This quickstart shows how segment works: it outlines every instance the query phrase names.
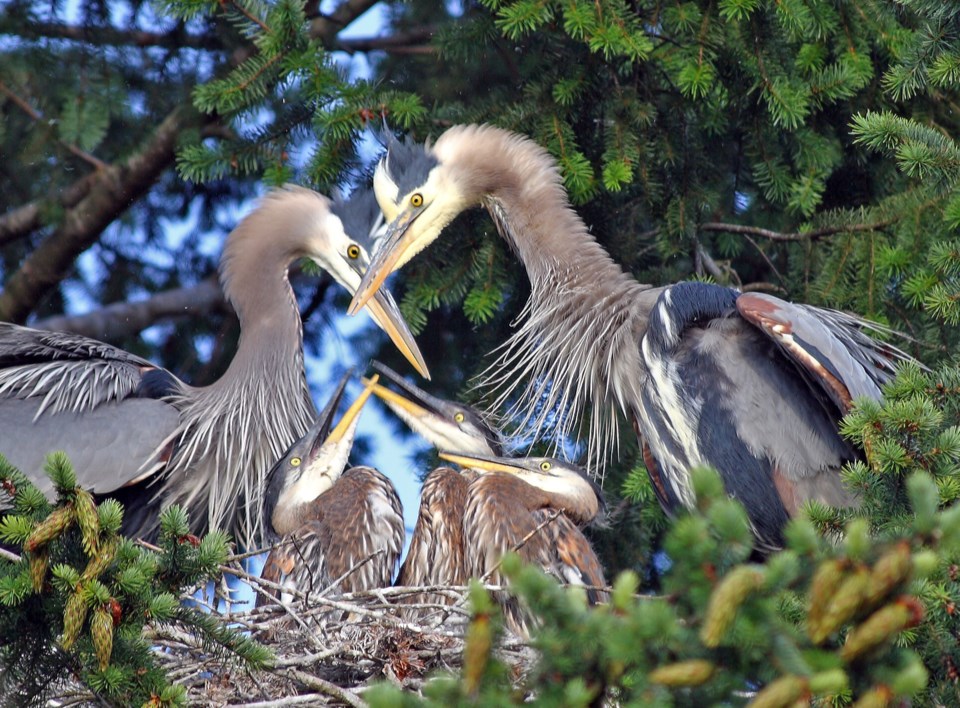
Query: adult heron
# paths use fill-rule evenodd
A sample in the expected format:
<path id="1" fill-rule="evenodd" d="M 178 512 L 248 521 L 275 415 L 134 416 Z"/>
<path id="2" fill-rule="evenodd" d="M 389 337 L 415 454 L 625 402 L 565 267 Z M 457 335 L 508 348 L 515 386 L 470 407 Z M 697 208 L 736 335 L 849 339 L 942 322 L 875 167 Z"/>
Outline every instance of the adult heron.
<path id="1" fill-rule="evenodd" d="M 405 534 L 401 502 L 393 485 L 381 472 L 369 467 L 355 467 L 343 472 L 351 450 L 361 409 L 371 394 L 375 379 L 353 403 L 332 432 L 329 425 L 343 389 L 343 383 L 326 409 L 306 434 L 292 446 L 270 473 L 267 498 L 270 530 L 281 540 L 270 550 L 261 577 L 290 590 L 317 592 L 332 587 L 348 592 L 389 586 L 403 547 Z M 292 594 L 280 592 L 281 601 L 288 602 Z"/>
<path id="2" fill-rule="evenodd" d="M 856 397 L 880 398 L 882 385 L 895 375 L 895 363 L 908 355 L 865 334 L 871 324 L 851 315 L 715 285 L 689 282 L 657 288 L 639 283 L 613 262 L 571 207 L 554 158 L 529 138 L 491 126 L 452 126 L 429 147 L 394 142 L 376 169 L 373 187 L 390 225 L 352 304 L 355 312 L 389 275 L 429 244 L 461 211 L 482 204 L 527 271 L 532 287 L 520 327 L 503 346 L 485 381 L 498 393 L 496 407 L 513 398 L 513 410 L 539 432 L 555 409 L 563 409 L 566 435 L 588 406 L 592 407 L 589 437 L 589 458 L 605 457 L 615 441 L 618 410 L 631 419 L 642 443 L 644 460 L 660 502 L 668 511 L 695 504 L 689 469 L 708 464 L 718 469 L 728 493 L 744 503 L 760 547 L 781 547 L 783 526 L 809 498 L 840 507 L 855 503 L 855 496 L 841 483 L 839 468 L 860 454 L 838 434 L 838 422 Z"/>
<path id="3" fill-rule="evenodd" d="M 288 266 L 304 256 L 313 260 L 349 291 L 355 291 L 367 262 L 366 252 L 343 228 L 357 210 L 369 211 L 362 198 L 338 203 L 308 189 L 291 186 L 269 192 L 227 237 L 219 267 L 222 286 L 240 321 L 241 331 L 236 354 L 223 376 L 206 387 L 194 387 L 145 359 L 86 337 L 0 324 L 0 453 L 49 492 L 50 484 L 42 471 L 44 457 L 50 450 L 65 449 L 75 467 L 79 482 L 97 494 L 115 496 L 126 504 L 125 533 L 150 536 L 157 527 L 159 509 L 175 502 L 187 508 L 194 531 L 216 528 L 231 531 L 243 547 L 254 547 L 262 537 L 263 492 L 266 473 L 287 448 L 307 430 L 316 413 L 305 378 L 301 319 L 288 276 Z M 426 374 L 425 364 L 391 297 L 380 297 L 368 308 L 373 318 L 421 373 Z M 372 225 L 359 229 L 365 237 Z"/>
<path id="4" fill-rule="evenodd" d="M 546 458 L 505 458 L 498 432 L 475 410 L 463 404 L 440 399 L 407 382 L 383 364 L 374 361 L 374 366 L 397 386 L 403 394 L 375 384 L 372 391 L 414 430 L 442 451 L 440 457 L 464 466 L 462 472 L 443 466 L 432 471 L 424 481 L 419 513 L 408 553 L 398 576 L 397 586 L 463 585 L 469 577 L 485 578 L 498 585 L 503 580 L 498 571 L 500 557 L 515 548 L 526 561 L 534 563 L 563 582 L 592 586 L 606 585 L 600 563 L 578 526 L 592 522 L 605 506 L 600 488 L 578 468 Z M 513 630 L 524 631 L 523 614 L 516 602 L 505 595 L 498 595 Z M 450 597 L 428 594 L 416 600 L 450 604 Z M 587 592 L 591 603 L 603 598 L 593 588 Z"/>

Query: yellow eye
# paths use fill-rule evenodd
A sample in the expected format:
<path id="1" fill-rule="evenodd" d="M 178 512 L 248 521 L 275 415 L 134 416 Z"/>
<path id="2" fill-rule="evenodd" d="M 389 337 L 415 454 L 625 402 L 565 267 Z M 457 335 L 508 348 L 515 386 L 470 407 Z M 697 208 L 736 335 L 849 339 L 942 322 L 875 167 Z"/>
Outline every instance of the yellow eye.
<path id="1" fill-rule="evenodd" d="M 461 412 L 457 412 L 454 416 L 454 420 L 458 423 L 462 423 L 465 419 L 465 415 Z"/>
<path id="2" fill-rule="evenodd" d="M 291 458 L 290 463 L 291 466 L 296 467 L 300 466 L 301 462 L 301 458 L 299 457 L 293 457 L 295 458 Z"/>
<path id="3" fill-rule="evenodd" d="M 414 207 L 418 207 L 422 206 L 423 202 L 423 196 L 419 193 L 414 193 L 410 198 L 410 204 Z"/>
<path id="4" fill-rule="evenodd" d="M 360 247 L 355 244 L 351 244 L 347 250 L 347 254 L 350 259 L 355 259 L 359 258 L 360 254 Z"/>
<path id="5" fill-rule="evenodd" d="M 552 467 L 552 464 L 548 461 L 542 461 L 539 466 L 541 471 L 545 472 L 549 471 Z"/>

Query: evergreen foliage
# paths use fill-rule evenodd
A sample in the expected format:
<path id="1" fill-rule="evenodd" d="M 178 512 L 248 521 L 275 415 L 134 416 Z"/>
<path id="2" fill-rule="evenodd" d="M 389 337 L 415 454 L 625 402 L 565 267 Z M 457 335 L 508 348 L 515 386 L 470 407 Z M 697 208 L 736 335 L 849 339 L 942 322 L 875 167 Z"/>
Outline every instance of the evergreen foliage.
<path id="1" fill-rule="evenodd" d="M 154 659 L 142 632 L 146 624 L 176 623 L 201 637 L 206 650 L 239 660 L 252 669 L 264 666 L 272 654 L 255 642 L 223 625 L 219 619 L 180 604 L 180 594 L 219 575 L 218 568 L 228 553 L 225 535 L 215 531 L 200 539 L 190 534 L 187 516 L 178 506 L 167 509 L 161 517 L 160 548 L 154 553 L 119 535 L 123 509 L 114 499 L 96 505 L 90 493 L 78 486 L 71 465 L 62 452 L 51 455 L 46 469 L 55 484 L 57 503 L 53 505 L 0 455 L 0 481 L 4 505 L 12 508 L 0 518 L 0 542 L 21 551 L 19 563 L 0 557 L 0 693 L 3 705 L 40 704 L 71 676 L 87 685 L 106 705 L 184 706 L 185 689 L 171 683 Z"/>
<path id="2" fill-rule="evenodd" d="M 749 701 L 756 690 L 827 697 L 837 704 L 882 705 L 913 694 L 917 704 L 958 704 L 956 603 L 958 594 L 952 506 L 960 492 L 956 478 L 960 376 L 949 360 L 960 345 L 960 145 L 960 7 L 940 0 L 684 0 L 493 0 L 442 4 L 421 0 L 385 3 L 389 37 L 352 45 L 339 34 L 368 3 L 237 0 L 168 0 L 163 4 L 79 0 L 69 21 L 58 3 L 12 0 L 1 17 L 0 160 L 0 316 L 21 321 L 66 311 L 77 298 L 98 306 L 192 285 L 212 272 L 216 252 L 205 233 L 224 234 L 236 221 L 232 208 L 264 184 L 294 181 L 327 190 L 367 178 L 359 141 L 383 125 L 421 141 L 455 123 L 485 120 L 530 135 L 555 155 L 575 206 L 613 258 L 644 283 L 703 278 L 857 312 L 909 334 L 908 348 L 935 373 L 909 367 L 889 388 L 884 404 L 861 403 L 843 429 L 867 456 L 845 474 L 863 496 L 860 510 L 807 509 L 812 525 L 795 524 L 788 549 L 762 566 L 745 564 L 748 542 L 737 506 L 719 499 L 672 523 L 658 508 L 628 425 L 621 431 L 620 461 L 606 472 L 611 529 L 591 532 L 610 571 L 625 569 L 612 608 L 590 611 L 528 570 L 514 572 L 514 583 L 543 620 L 541 668 L 514 691 L 494 655 L 495 611 L 478 595 L 464 680 L 430 684 L 428 701 L 521 702 L 527 695 L 579 705 L 608 695 L 622 702 Z M 24 613 L 0 613 L 0 636 L 20 642 L 24 663 L 9 676 L 44 681 L 65 667 L 99 683 L 104 697 L 132 689 L 114 663 L 141 657 L 129 612 L 111 635 L 109 667 L 99 670 L 108 642 L 103 607 L 112 598 L 177 621 L 208 622 L 172 604 L 182 577 L 200 577 L 220 542 L 198 548 L 175 532 L 182 518 L 167 516 L 165 550 L 157 556 L 111 536 L 120 510 L 106 503 L 92 517 L 89 500 L 55 463 L 62 496 L 55 509 L 15 476 L 16 512 L 0 521 L 1 537 L 21 548 L 38 529 L 59 539 L 38 544 L 15 566 L 1 560 L 0 598 Z M 464 395 L 464 382 L 484 367 L 483 354 L 502 342 L 528 294 L 526 278 L 483 213 L 467 214 L 397 277 L 403 312 L 417 331 L 439 395 Z M 188 320 L 153 328 L 150 338 L 110 339 L 201 385 L 221 373 L 232 353 L 238 327 L 215 306 Z M 843 655 L 849 636 L 879 636 L 873 621 L 912 623 L 916 606 L 902 594 L 922 602 L 923 620 L 863 656 Z M 811 637 L 809 592 L 826 595 L 827 582 L 852 604 Z M 322 287 L 304 293 L 308 351 L 337 306 Z M 911 577 L 899 579 L 883 598 L 863 599 L 864 579 L 903 562 L 908 548 Z M 151 135 L 176 117 L 176 173 L 151 151 Z M 126 195 L 129 157 L 157 164 L 138 192 Z M 12 280 L 50 277 L 50 285 L 11 307 Z M 397 357 L 361 332 L 349 347 L 399 366 Z M 338 48 L 367 55 L 371 77 L 350 77 Z M 180 242 L 167 242 L 165 223 L 190 214 L 197 228 Z M 52 653 L 71 597 L 73 649 Z M 176 699 L 151 668 L 159 701 Z M 48 628 L 30 637 L 15 631 L 26 621 Z M 637 587 L 664 597 L 633 599 Z M 116 167 L 124 179 L 103 181 Z M 935 483 L 910 482 L 920 472 Z M 97 211 L 112 198 L 114 212 Z"/>

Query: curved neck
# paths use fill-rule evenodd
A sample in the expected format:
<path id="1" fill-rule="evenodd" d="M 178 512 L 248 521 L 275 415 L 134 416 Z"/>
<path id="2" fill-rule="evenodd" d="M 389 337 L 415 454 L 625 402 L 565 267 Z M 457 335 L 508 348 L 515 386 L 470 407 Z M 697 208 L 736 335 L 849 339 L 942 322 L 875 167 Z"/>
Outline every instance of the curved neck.
<path id="1" fill-rule="evenodd" d="M 630 379 L 622 375 L 639 355 L 637 346 L 650 308 L 639 306 L 650 298 L 650 288 L 637 282 L 617 265 L 591 235 L 583 221 L 571 207 L 554 159 L 540 146 L 525 137 L 495 128 L 473 126 L 448 130 L 433 147 L 441 163 L 451 165 L 468 201 L 475 199 L 487 208 L 499 231 L 523 263 L 531 282 L 531 296 L 523 311 L 521 327 L 497 350 L 497 359 L 480 377 L 480 382 L 494 393 L 493 411 L 508 406 L 507 415 L 532 429 L 535 439 L 555 427 L 555 446 L 559 447 L 564 437 L 573 437 L 587 407 L 593 407 L 588 444 L 588 466 L 605 459 L 616 443 L 616 407 L 625 410 L 631 395 L 620 382 Z"/>

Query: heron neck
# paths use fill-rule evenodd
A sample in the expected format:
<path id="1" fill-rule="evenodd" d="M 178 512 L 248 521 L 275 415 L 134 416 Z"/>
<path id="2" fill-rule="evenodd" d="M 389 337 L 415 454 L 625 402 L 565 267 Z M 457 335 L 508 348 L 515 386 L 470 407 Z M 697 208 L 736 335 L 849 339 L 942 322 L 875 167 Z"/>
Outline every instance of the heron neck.
<path id="1" fill-rule="evenodd" d="M 591 408 L 588 454 L 588 465 L 606 457 L 616 442 L 616 407 L 624 410 L 635 393 L 626 373 L 639 355 L 637 343 L 646 325 L 646 308 L 638 306 L 653 292 L 622 270 L 596 241 L 569 202 L 554 159 L 541 147 L 527 138 L 494 128 L 475 128 L 479 149 L 455 157 L 466 165 L 465 172 L 476 176 L 470 187 L 481 196 L 479 201 L 487 208 L 501 234 L 522 261 L 531 282 L 531 295 L 524 309 L 521 326 L 498 350 L 498 358 L 481 376 L 481 382 L 494 391 L 495 400 L 491 408 L 503 410 L 538 437 L 553 426 L 557 443 L 574 436 L 585 409 Z M 435 146 L 438 153 L 448 149 L 440 138 Z"/>
<path id="2" fill-rule="evenodd" d="M 295 299 L 287 277 L 287 268 L 293 257 L 262 237 L 240 252 L 233 232 L 224 250 L 222 277 L 225 293 L 239 317 L 241 330 L 236 353 L 224 374 L 208 387 L 192 388 L 181 404 L 180 444 L 169 466 L 169 475 L 164 491 L 166 503 L 177 503 L 189 509 L 204 508 L 209 528 L 233 531 L 244 548 L 254 548 L 263 536 L 263 510 L 267 473 L 291 444 L 305 432 L 317 414 L 307 386 L 302 349 L 302 330 Z M 219 434 L 226 430 L 241 432 L 230 435 Z"/>

